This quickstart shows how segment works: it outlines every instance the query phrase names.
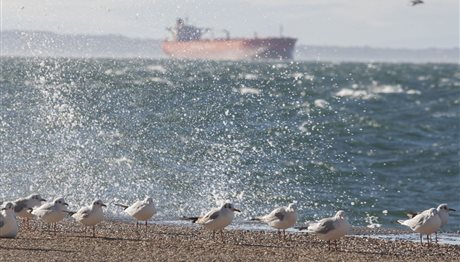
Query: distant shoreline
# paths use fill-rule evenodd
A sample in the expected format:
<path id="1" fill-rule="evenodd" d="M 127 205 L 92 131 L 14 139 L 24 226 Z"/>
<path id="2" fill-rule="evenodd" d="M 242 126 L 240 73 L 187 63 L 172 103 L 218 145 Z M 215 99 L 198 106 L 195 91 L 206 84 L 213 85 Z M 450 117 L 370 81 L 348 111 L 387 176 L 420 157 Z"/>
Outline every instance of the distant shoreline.
<path id="1" fill-rule="evenodd" d="M 162 40 L 158 39 L 130 38 L 119 35 L 67 35 L 41 31 L 27 31 L 13 30 L 0 32 L 2 43 L 0 55 L 5 56 L 48 57 L 114 58 L 168 59 L 161 49 Z M 363 46 L 352 47 L 332 46 L 323 46 L 303 44 L 297 44 L 294 55 L 294 61 L 328 62 L 399 63 L 439 63 L 460 64 L 460 48 L 438 48 L 416 49 L 394 48 L 382 48 Z"/>

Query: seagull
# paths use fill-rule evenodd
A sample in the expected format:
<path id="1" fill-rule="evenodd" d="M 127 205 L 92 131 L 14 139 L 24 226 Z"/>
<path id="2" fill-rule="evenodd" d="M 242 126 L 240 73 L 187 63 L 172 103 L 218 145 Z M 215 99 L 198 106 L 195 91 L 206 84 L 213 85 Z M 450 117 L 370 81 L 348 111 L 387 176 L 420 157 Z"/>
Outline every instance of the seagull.
<path id="1" fill-rule="evenodd" d="M 334 217 L 323 218 L 316 223 L 311 224 L 307 227 L 307 231 L 316 234 L 320 239 L 328 242 L 328 248 L 330 251 L 330 243 L 333 239 L 336 245 L 336 240 L 346 235 L 351 227 L 346 218 L 346 214 L 343 210 L 339 210 Z M 305 227 L 299 228 L 299 230 L 305 229 Z"/>
<path id="2" fill-rule="evenodd" d="M 275 209 L 270 213 L 266 215 L 258 217 L 251 219 L 263 222 L 274 228 L 278 229 L 278 234 L 281 235 L 281 230 L 283 230 L 283 234 L 285 238 L 285 230 L 295 225 L 297 218 L 296 206 L 294 202 L 285 207 L 280 207 Z"/>
<path id="3" fill-rule="evenodd" d="M 448 223 L 449 213 L 449 211 L 456 211 L 455 209 L 449 208 L 447 204 L 446 203 L 442 203 L 444 204 L 440 204 L 437 208 L 437 211 L 439 216 L 441 220 L 441 227 L 442 227 Z"/>
<path id="4" fill-rule="evenodd" d="M 207 229 L 213 231 L 213 240 L 215 237 L 215 232 L 220 230 L 221 234 L 221 239 L 223 242 L 223 229 L 231 223 L 234 217 L 234 212 L 241 212 L 240 210 L 235 208 L 232 203 L 226 203 L 219 208 L 215 208 L 210 211 L 203 216 L 199 217 L 189 217 L 184 219 L 190 220 L 194 223 L 199 224 L 203 226 Z"/>
<path id="5" fill-rule="evenodd" d="M 56 198 L 53 202 L 47 203 L 46 203 L 35 209 L 32 209 L 31 214 L 35 216 L 41 220 L 49 224 L 53 225 L 53 229 L 55 233 L 56 231 L 56 223 L 64 219 L 67 214 L 67 207 L 68 205 L 62 197 L 58 197 L 60 198 Z"/>
<path id="6" fill-rule="evenodd" d="M 140 200 L 135 202 L 135 203 L 130 206 L 122 204 L 114 204 L 121 207 L 122 207 L 126 213 L 133 217 L 137 220 L 136 223 L 136 230 L 138 227 L 138 221 L 145 221 L 145 225 L 147 228 L 148 221 L 154 214 L 155 216 L 156 211 L 153 200 L 151 197 L 147 197 L 143 200 Z"/>
<path id="7" fill-rule="evenodd" d="M 447 204 L 445 203 L 441 203 L 436 209 L 439 216 L 441 220 L 441 227 L 442 227 L 448 223 L 449 213 L 449 211 L 456 211 L 455 209 L 449 208 Z M 410 217 L 408 218 L 412 218 L 419 214 L 419 213 L 410 212 L 406 214 Z M 438 242 L 437 237 L 437 232 L 435 232 L 435 237 L 436 243 Z"/>
<path id="8" fill-rule="evenodd" d="M 423 234 L 427 234 L 427 239 L 428 245 L 430 244 L 429 235 L 435 232 L 440 229 L 441 225 L 441 219 L 436 208 L 431 208 L 424 211 L 417 215 L 412 218 L 405 220 L 398 220 L 398 223 L 409 227 L 415 232 L 420 233 L 420 242 L 422 245 L 422 238 Z"/>
<path id="9" fill-rule="evenodd" d="M 412 6 L 419 5 L 417 4 L 422 4 L 425 2 L 421 0 L 412 0 L 411 2 Z"/>
<path id="10" fill-rule="evenodd" d="M 18 232 L 18 227 L 16 219 L 14 213 L 14 207 L 13 203 L 9 202 L 4 205 L 4 207 L 0 209 L 1 210 L 0 215 L 0 238 L 14 238 L 17 236 Z"/>
<path id="11" fill-rule="evenodd" d="M 42 198 L 39 194 L 33 194 L 24 198 L 20 198 L 14 201 L 13 202 L 13 207 L 17 217 L 19 217 L 25 219 L 28 227 L 28 222 L 30 218 L 33 218 L 33 216 L 30 212 L 30 208 L 31 209 L 38 207 L 46 200 Z"/>
<path id="12" fill-rule="evenodd" d="M 92 226 L 93 228 L 93 237 L 95 237 L 95 225 L 104 220 L 104 215 L 102 207 L 108 207 L 100 200 L 94 200 L 91 206 L 82 207 L 80 210 L 75 213 L 72 212 L 72 217 L 85 226 Z"/>

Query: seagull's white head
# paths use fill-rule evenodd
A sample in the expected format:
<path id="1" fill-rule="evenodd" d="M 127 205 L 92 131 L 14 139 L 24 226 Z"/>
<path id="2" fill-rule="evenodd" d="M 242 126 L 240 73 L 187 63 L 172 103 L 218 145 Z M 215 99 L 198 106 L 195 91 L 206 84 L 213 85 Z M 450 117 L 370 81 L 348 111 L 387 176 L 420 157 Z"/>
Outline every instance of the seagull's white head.
<path id="1" fill-rule="evenodd" d="M 69 205 L 65 202 L 64 198 L 60 197 L 62 198 L 57 198 L 52 202 L 55 204 L 61 206 L 67 206 Z"/>
<path id="2" fill-rule="evenodd" d="M 288 209 L 296 210 L 297 208 L 297 207 L 296 203 L 291 203 L 288 205 Z"/>
<path id="3" fill-rule="evenodd" d="M 335 217 L 338 218 L 342 219 L 346 219 L 346 215 L 345 211 L 341 210 L 340 210 L 336 213 Z"/>
<path id="4" fill-rule="evenodd" d="M 455 209 L 449 208 L 447 204 L 445 203 L 441 204 L 436 208 L 438 209 L 436 209 L 438 213 L 444 212 L 447 213 L 450 211 L 456 211 Z"/>
<path id="5" fill-rule="evenodd" d="M 153 199 L 150 197 L 146 197 L 144 200 L 144 202 L 146 202 L 150 204 L 153 203 Z"/>
<path id="6" fill-rule="evenodd" d="M 5 212 L 10 212 L 12 211 L 14 207 L 13 203 L 9 202 L 7 202 L 4 206 L 4 207 L 0 209 L 1 210 L 5 210 Z"/>

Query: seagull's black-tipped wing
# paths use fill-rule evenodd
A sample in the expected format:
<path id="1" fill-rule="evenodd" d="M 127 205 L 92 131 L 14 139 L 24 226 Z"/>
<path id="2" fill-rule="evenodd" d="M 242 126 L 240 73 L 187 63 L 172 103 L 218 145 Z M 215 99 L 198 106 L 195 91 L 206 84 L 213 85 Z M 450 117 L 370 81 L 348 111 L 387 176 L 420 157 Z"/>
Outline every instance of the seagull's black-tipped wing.
<path id="1" fill-rule="evenodd" d="M 124 209 L 126 209 L 130 206 L 124 204 L 116 203 L 114 205 L 121 207 Z"/>
<path id="2" fill-rule="evenodd" d="M 27 199 L 21 199 L 14 202 L 14 208 L 13 208 L 15 213 L 19 213 L 20 212 L 25 208 L 27 207 Z"/>

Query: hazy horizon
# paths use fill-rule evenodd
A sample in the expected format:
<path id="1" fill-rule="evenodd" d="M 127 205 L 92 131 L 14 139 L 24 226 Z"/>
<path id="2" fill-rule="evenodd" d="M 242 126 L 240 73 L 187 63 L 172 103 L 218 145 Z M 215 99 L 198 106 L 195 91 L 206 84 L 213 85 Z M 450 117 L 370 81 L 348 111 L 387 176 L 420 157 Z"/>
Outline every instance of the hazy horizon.
<path id="1" fill-rule="evenodd" d="M 396 0 L 380 1 L 358 0 L 354 1 L 334 0 L 327 1 L 315 0 L 306 1 L 294 0 L 289 1 L 269 0 L 265 1 L 257 0 L 252 1 L 240 0 L 229 2 L 221 0 L 211 1 L 153 1 L 141 0 L 134 2 L 127 2 L 116 0 L 103 0 L 95 2 L 87 0 L 75 1 L 66 1 L 50 0 L 35 2 L 19 0 L 15 1 L 1 1 L 1 31 L 13 30 L 36 31 L 45 31 L 60 34 L 83 35 L 119 35 L 131 38 L 154 39 L 163 39 L 167 37 L 166 27 L 173 25 L 177 17 L 188 17 L 190 23 L 204 27 L 213 27 L 217 33 L 224 29 L 228 29 L 233 37 L 252 37 L 256 31 L 259 37 L 280 35 L 280 25 L 284 35 L 298 38 L 299 45 L 417 49 L 438 48 L 445 49 L 459 47 L 459 15 L 458 0 L 449 0 L 425 1 L 425 4 L 412 7 L 408 0 Z"/>
<path id="2" fill-rule="evenodd" d="M 3 30 L 3 32 L 17 32 L 40 33 L 38 32 L 45 33 L 49 33 L 58 35 L 62 36 L 77 37 L 111 37 L 109 36 L 118 37 L 122 37 L 133 40 L 144 40 L 163 41 L 165 38 L 141 37 L 131 37 L 126 35 L 114 33 L 112 34 L 95 34 L 87 33 L 89 34 L 81 33 L 62 33 L 44 30 L 31 30 L 11 29 Z M 373 49 L 404 50 L 412 51 L 423 50 L 436 49 L 443 50 L 447 50 L 456 49 L 460 50 L 460 46 L 444 47 L 426 47 L 422 48 L 400 47 L 383 47 L 364 45 L 341 45 L 340 43 L 333 45 L 310 44 L 298 43 L 297 41 L 296 46 L 301 46 L 308 47 L 306 46 L 325 47 L 350 48 L 369 48 Z"/>
<path id="3" fill-rule="evenodd" d="M 119 58 L 142 58 L 159 59 L 167 57 L 161 49 L 162 39 L 132 38 L 120 35 L 103 35 L 59 34 L 47 31 L 30 31 L 21 30 L 17 31 L 4 31 L 0 33 L 1 41 L 0 56 L 52 57 Z M 294 53 L 294 60 L 299 61 L 344 62 L 398 62 L 421 63 L 459 63 L 460 48 L 442 49 L 438 48 L 432 49 L 409 49 L 358 47 L 324 46 L 297 44 Z"/>

